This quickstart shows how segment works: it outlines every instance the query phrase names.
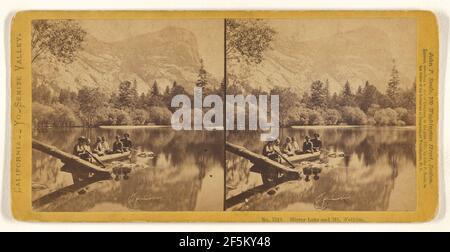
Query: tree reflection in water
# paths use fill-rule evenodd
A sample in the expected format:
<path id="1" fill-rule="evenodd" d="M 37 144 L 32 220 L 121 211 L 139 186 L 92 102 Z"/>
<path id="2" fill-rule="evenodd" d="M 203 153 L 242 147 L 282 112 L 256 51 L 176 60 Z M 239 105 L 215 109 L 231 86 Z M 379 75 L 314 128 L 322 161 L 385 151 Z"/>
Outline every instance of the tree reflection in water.
<path id="1" fill-rule="evenodd" d="M 52 129 L 33 131 L 33 138 L 40 140 L 57 147 L 67 152 L 71 152 L 73 145 L 81 134 L 93 139 L 97 136 L 102 135 L 108 138 L 111 146 L 114 136 L 129 132 L 139 152 L 144 151 L 152 151 L 158 154 L 157 158 L 145 160 L 140 169 L 133 173 L 128 180 L 114 181 L 103 181 L 90 185 L 86 193 L 82 195 L 72 194 L 60 198 L 40 209 L 42 211 L 119 211 L 123 210 L 148 211 L 167 211 L 222 210 L 224 189 L 223 180 L 223 161 L 224 157 L 223 142 L 223 132 L 190 131 L 176 132 L 169 128 L 151 129 L 118 130 L 106 129 L 90 129 L 73 128 L 69 129 Z M 39 198 L 49 192 L 59 189 L 72 183 L 71 175 L 60 171 L 61 162 L 42 153 L 33 150 L 33 183 L 46 186 L 46 190 L 33 190 L 33 199 Z"/>
<path id="2" fill-rule="evenodd" d="M 317 209 L 315 202 L 327 200 L 326 210 L 352 210 L 356 211 L 371 210 L 402 210 L 411 211 L 415 210 L 416 201 L 415 150 L 415 130 L 411 128 L 393 128 L 356 127 L 354 128 L 321 128 L 316 130 L 310 129 L 282 129 L 281 140 L 287 136 L 294 136 L 299 142 L 307 135 L 311 135 L 316 132 L 320 134 L 325 148 L 332 152 L 344 152 L 347 156 L 342 159 L 330 159 L 332 168 L 323 171 L 319 180 L 310 182 L 291 182 L 284 185 L 273 195 L 259 195 L 235 210 L 281 210 L 296 211 Z M 226 167 L 227 198 L 261 183 L 259 177 L 249 172 L 250 163 L 237 156 L 227 153 Z M 260 153 L 262 149 L 263 143 L 259 141 L 259 134 L 255 132 L 230 132 L 227 136 L 227 141 L 244 146 L 255 152 Z M 336 198 L 342 200 L 331 200 Z"/>

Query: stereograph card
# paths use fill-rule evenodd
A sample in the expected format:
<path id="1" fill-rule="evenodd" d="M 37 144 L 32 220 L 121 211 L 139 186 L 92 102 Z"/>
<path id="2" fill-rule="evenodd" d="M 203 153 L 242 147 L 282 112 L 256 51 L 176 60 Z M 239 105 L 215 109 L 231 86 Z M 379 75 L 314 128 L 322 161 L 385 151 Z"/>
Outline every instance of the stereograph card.
<path id="1" fill-rule="evenodd" d="M 438 30 L 434 14 L 426 11 L 259 11 L 237 12 L 200 11 L 24 11 L 16 14 L 12 21 L 11 38 L 11 185 L 13 215 L 16 219 L 26 221 L 65 222 L 124 222 L 137 221 L 170 222 L 419 222 L 432 220 L 438 208 L 438 73 L 439 51 Z"/>

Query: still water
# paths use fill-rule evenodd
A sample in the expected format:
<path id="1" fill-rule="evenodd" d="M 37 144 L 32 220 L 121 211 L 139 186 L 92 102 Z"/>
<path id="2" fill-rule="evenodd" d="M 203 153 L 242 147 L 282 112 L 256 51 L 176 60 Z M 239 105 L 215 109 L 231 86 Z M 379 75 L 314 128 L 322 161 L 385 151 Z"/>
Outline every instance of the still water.
<path id="1" fill-rule="evenodd" d="M 44 211 L 219 211 L 223 210 L 224 178 L 223 159 L 224 161 L 223 132 L 189 131 L 178 132 L 168 128 L 108 129 L 101 129 L 65 128 L 63 129 L 44 129 L 33 131 L 33 138 L 54 146 L 62 150 L 70 153 L 79 136 L 84 135 L 93 140 L 98 136 L 106 136 L 111 146 L 115 136 L 128 132 L 139 152 L 153 152 L 157 154 L 156 158 L 146 160 L 142 168 L 130 174 L 130 179 L 121 181 L 110 180 L 97 182 L 89 186 L 86 192 L 73 194 L 65 197 L 59 197 L 46 206 L 35 210 Z M 72 184 L 71 174 L 59 171 L 62 164 L 59 160 L 33 149 L 32 155 L 33 163 L 32 175 L 33 187 L 33 200 Z"/>
<path id="2" fill-rule="evenodd" d="M 291 136 L 295 137 L 300 144 L 306 135 L 311 135 L 316 132 L 320 134 L 325 149 L 331 152 L 344 152 L 346 157 L 330 159 L 330 168 L 322 172 L 320 179 L 316 181 L 290 183 L 285 190 L 281 190 L 273 195 L 259 198 L 245 202 L 238 210 L 260 210 L 293 211 L 316 210 L 379 211 L 414 211 L 416 206 L 416 167 L 415 128 L 378 127 L 348 127 L 346 128 L 315 128 L 283 129 L 281 133 L 281 139 Z M 262 183 L 259 174 L 249 172 L 250 163 L 235 155 L 227 153 L 226 171 L 227 198 L 254 187 Z M 259 133 L 253 132 L 232 132 L 227 135 L 227 140 L 235 144 L 241 145 L 260 154 L 264 143 L 259 141 Z"/>

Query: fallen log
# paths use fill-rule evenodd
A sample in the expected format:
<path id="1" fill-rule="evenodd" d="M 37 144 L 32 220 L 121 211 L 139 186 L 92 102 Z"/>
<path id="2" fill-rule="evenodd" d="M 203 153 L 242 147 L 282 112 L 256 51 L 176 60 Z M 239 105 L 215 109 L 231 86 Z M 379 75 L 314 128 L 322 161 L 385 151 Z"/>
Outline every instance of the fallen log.
<path id="1" fill-rule="evenodd" d="M 32 148 L 40 151 L 61 160 L 65 164 L 64 167 L 71 168 L 66 170 L 69 171 L 91 172 L 99 175 L 109 175 L 110 171 L 102 168 L 98 166 L 80 158 L 74 155 L 64 152 L 53 146 L 45 144 L 37 140 L 32 139 Z"/>
<path id="2" fill-rule="evenodd" d="M 280 163 L 270 159 L 269 158 L 262 155 L 257 154 L 249 150 L 244 147 L 230 143 L 231 142 L 226 142 L 226 150 L 234 154 L 242 157 L 248 160 L 254 164 L 261 169 L 264 167 L 271 169 L 274 169 L 282 173 L 286 173 L 287 174 L 291 173 L 300 174 L 297 170 L 290 168 Z"/>

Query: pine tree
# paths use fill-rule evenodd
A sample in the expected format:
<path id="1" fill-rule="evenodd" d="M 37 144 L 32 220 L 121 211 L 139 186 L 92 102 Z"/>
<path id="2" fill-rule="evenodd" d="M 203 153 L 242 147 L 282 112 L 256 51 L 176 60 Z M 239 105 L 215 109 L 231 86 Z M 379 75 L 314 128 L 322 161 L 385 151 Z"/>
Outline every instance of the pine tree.
<path id="1" fill-rule="evenodd" d="M 345 97 L 349 97 L 353 96 L 349 82 L 350 81 L 346 81 L 345 85 L 344 86 L 342 95 Z"/>
<path id="2" fill-rule="evenodd" d="M 394 106 L 396 106 L 398 102 L 397 103 L 399 96 L 400 90 L 399 86 L 400 84 L 399 73 L 396 67 L 395 60 L 393 60 L 393 67 L 391 71 L 391 77 L 388 83 L 388 86 L 386 90 L 386 94 L 390 100 L 391 104 Z"/>
<path id="3" fill-rule="evenodd" d="M 155 80 L 151 88 L 150 95 L 153 97 L 157 97 L 161 95 L 157 81 Z"/>
<path id="4" fill-rule="evenodd" d="M 307 105 L 312 104 L 310 103 L 311 99 L 310 94 L 309 96 L 308 92 L 304 92 L 302 95 L 302 96 L 300 100 L 300 102 Z"/>
<path id="5" fill-rule="evenodd" d="M 169 97 L 170 95 L 170 90 L 169 86 L 166 86 L 164 93 L 165 98 L 166 97 Z"/>
<path id="6" fill-rule="evenodd" d="M 166 106 L 169 107 L 171 106 L 171 101 L 172 97 L 171 94 L 171 90 L 169 86 L 170 85 L 167 85 L 164 92 L 163 96 L 163 100 Z"/>
<path id="7" fill-rule="evenodd" d="M 121 108 L 135 108 L 137 100 L 138 95 L 137 92 L 137 88 L 135 84 L 133 84 L 129 81 L 123 81 L 119 86 L 119 91 L 116 104 L 116 107 Z"/>
<path id="8" fill-rule="evenodd" d="M 366 80 L 364 88 L 362 90 L 361 97 L 359 103 L 360 108 L 365 112 L 367 112 L 371 105 L 376 104 L 378 103 L 378 99 L 380 95 L 380 94 L 376 87 L 372 85 L 367 81 Z"/>
<path id="9" fill-rule="evenodd" d="M 325 84 L 325 90 L 326 102 L 327 106 L 329 106 L 330 100 L 331 96 L 330 98 L 329 82 L 329 81 L 330 80 L 326 79 Z"/>
<path id="10" fill-rule="evenodd" d="M 139 97 L 139 99 L 137 105 L 138 108 L 145 109 L 146 105 L 146 100 L 147 98 L 144 92 L 143 91 Z"/>
<path id="11" fill-rule="evenodd" d="M 207 88 L 208 84 L 207 77 L 207 73 L 205 69 L 204 68 L 204 64 L 202 59 L 200 59 L 200 70 L 199 68 L 198 78 L 196 84 L 197 87 Z"/>
<path id="12" fill-rule="evenodd" d="M 182 87 L 184 86 L 178 85 L 179 84 L 175 81 L 174 80 L 172 87 L 170 91 L 170 96 L 172 97 L 179 94 L 186 94 L 186 92 L 184 88 Z"/>
<path id="13" fill-rule="evenodd" d="M 403 92 L 401 102 L 401 106 L 409 110 L 414 111 L 415 111 L 416 105 L 416 81 L 414 81 L 411 87 L 407 89 Z"/>
<path id="14" fill-rule="evenodd" d="M 363 87 L 359 86 L 358 87 L 356 95 L 359 96 L 363 95 L 362 94 L 362 88 Z"/>
<path id="15" fill-rule="evenodd" d="M 80 106 L 80 111 L 84 118 L 85 125 L 89 127 L 94 126 L 95 118 L 98 114 L 101 109 L 104 105 L 105 96 L 98 87 L 94 88 L 90 87 L 82 87 L 78 92 L 77 98 L 79 102 Z"/>
<path id="16" fill-rule="evenodd" d="M 326 108 L 327 106 L 327 89 L 324 83 L 319 80 L 312 82 L 310 89 L 310 101 L 309 106 L 312 108 Z"/>
<path id="17" fill-rule="evenodd" d="M 354 96 L 351 89 L 349 81 L 346 81 L 345 86 L 344 84 L 343 90 L 340 97 L 340 105 L 343 106 L 354 106 L 355 104 L 354 100 Z"/>
<path id="18" fill-rule="evenodd" d="M 363 91 L 363 90 L 361 86 L 358 86 L 357 93 L 356 91 L 355 98 L 355 102 L 357 106 L 358 104 L 359 108 L 362 101 Z"/>
<path id="19" fill-rule="evenodd" d="M 136 106 L 138 102 L 139 96 L 137 89 L 137 82 L 135 78 L 133 81 L 132 89 L 131 87 L 130 93 L 132 101 L 134 101 L 131 103 L 135 105 L 133 106 Z"/>
<path id="20" fill-rule="evenodd" d="M 331 108 L 337 108 L 339 105 L 339 97 L 337 93 L 335 91 L 330 99 L 329 106 Z"/>

